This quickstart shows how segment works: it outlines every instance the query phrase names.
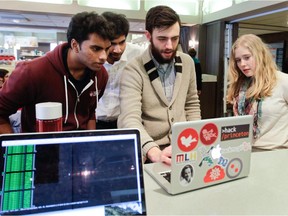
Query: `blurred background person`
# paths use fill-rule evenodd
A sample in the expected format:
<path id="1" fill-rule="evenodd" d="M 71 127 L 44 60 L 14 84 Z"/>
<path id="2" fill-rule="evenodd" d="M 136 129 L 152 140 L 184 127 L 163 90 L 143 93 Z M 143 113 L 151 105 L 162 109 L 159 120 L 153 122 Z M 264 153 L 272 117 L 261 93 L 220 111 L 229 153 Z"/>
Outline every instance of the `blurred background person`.
<path id="1" fill-rule="evenodd" d="M 198 95 L 200 95 L 202 90 L 202 70 L 201 65 L 199 59 L 195 56 L 197 55 L 197 51 L 193 48 L 190 48 L 188 51 L 188 53 L 192 58 L 194 62 L 196 74 L 197 82 L 197 89 Z"/>
<path id="2" fill-rule="evenodd" d="M 1 69 L 0 67 L 0 90 L 7 79 L 8 79 L 9 75 L 9 71 L 5 69 Z"/>

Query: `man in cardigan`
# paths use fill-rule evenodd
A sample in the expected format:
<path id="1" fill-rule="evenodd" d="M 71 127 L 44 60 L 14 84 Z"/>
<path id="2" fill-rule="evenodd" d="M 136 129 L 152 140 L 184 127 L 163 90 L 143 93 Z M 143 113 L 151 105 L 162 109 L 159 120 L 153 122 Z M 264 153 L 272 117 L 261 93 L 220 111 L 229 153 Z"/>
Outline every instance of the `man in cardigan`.
<path id="1" fill-rule="evenodd" d="M 118 128 L 138 128 L 140 131 L 143 157 L 148 162 L 163 162 L 171 165 L 171 127 L 173 123 L 181 121 L 187 121 L 200 119 L 200 106 L 197 93 L 195 69 L 193 61 L 189 55 L 177 51 L 177 47 L 179 42 L 181 20 L 174 10 L 166 6 L 157 6 L 152 8 L 147 12 L 146 19 L 146 37 L 150 41 L 151 45 L 145 50 L 143 54 L 131 60 L 125 68 L 121 77 L 120 98 L 120 115 L 118 119 Z"/>

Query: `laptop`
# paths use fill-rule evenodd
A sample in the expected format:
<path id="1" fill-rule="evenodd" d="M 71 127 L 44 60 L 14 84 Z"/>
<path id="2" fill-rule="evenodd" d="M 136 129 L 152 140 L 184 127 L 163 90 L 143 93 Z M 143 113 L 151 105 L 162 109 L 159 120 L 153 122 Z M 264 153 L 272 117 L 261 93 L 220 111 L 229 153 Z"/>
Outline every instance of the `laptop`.
<path id="1" fill-rule="evenodd" d="M 0 153 L 0 190 L 0 215 L 24 215 L 28 214 L 51 215 L 95 215 L 99 216 L 106 215 L 146 215 L 141 151 L 139 133 L 137 129 L 116 129 L 113 130 L 75 131 L 0 135 L 1 146 Z"/>
<path id="2" fill-rule="evenodd" d="M 206 187 L 225 182 L 241 178 L 248 176 L 250 168 L 251 148 L 252 136 L 253 138 L 252 125 L 253 117 L 249 115 L 245 116 L 216 118 L 194 121 L 181 122 L 175 123 L 172 127 L 172 161 L 171 166 L 161 163 L 144 164 L 144 168 L 148 174 L 152 176 L 169 194 L 177 194 Z"/>

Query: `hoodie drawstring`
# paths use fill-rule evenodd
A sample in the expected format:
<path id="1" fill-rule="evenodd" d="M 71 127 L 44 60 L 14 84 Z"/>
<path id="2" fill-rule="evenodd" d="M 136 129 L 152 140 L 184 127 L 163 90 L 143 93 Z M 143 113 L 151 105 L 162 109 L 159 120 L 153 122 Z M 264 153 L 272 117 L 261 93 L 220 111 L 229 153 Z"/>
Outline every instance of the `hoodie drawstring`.
<path id="1" fill-rule="evenodd" d="M 95 82 L 96 96 L 96 109 L 98 106 L 98 101 L 99 97 L 98 92 L 99 94 L 98 89 L 98 85 L 97 87 L 98 82 L 97 84 L 98 79 L 97 81 L 97 76 L 95 76 Z"/>
<path id="2" fill-rule="evenodd" d="M 66 107 L 65 105 L 66 109 L 65 119 L 64 123 L 66 124 L 68 119 L 68 96 L 67 81 L 66 76 L 64 76 L 64 80 L 65 94 L 65 99 Z"/>

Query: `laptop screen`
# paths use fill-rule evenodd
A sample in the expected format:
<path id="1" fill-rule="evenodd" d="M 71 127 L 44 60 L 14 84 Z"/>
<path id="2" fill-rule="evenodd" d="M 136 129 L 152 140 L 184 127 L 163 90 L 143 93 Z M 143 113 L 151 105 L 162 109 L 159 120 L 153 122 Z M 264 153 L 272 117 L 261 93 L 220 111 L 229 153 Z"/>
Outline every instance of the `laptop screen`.
<path id="1" fill-rule="evenodd" d="M 0 164 L 0 170 L 2 174 L 0 178 L 1 191 L 0 196 L 1 205 L 0 214 L 5 215 L 39 213 L 53 215 L 63 214 L 84 215 L 141 215 L 145 214 L 145 200 L 139 134 L 139 130 L 130 130 L 80 131 L 45 133 L 1 135 Z"/>

